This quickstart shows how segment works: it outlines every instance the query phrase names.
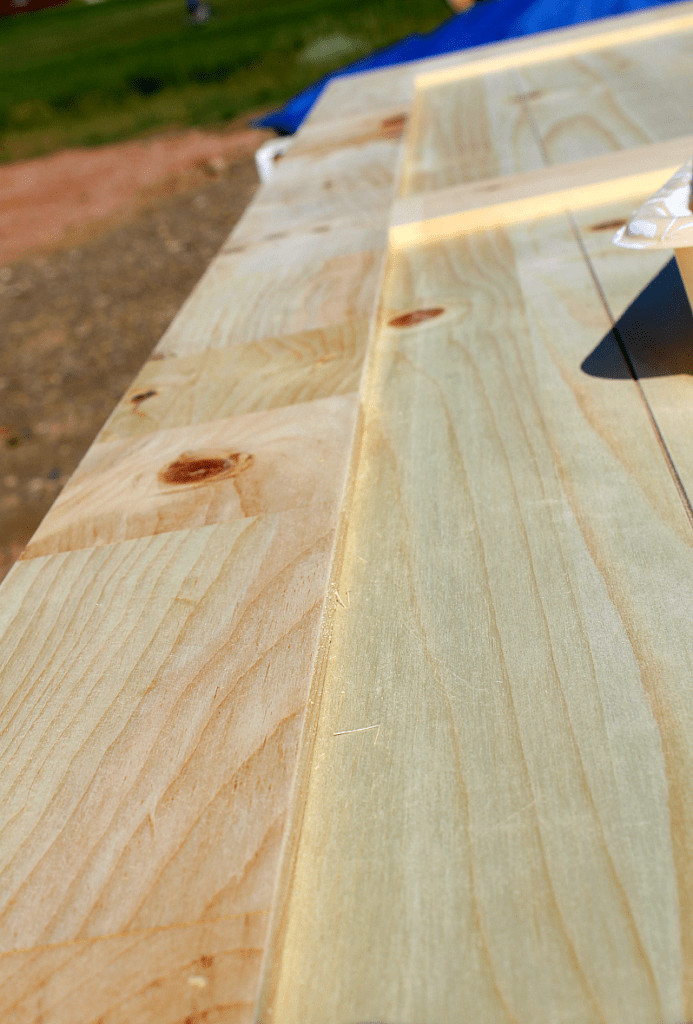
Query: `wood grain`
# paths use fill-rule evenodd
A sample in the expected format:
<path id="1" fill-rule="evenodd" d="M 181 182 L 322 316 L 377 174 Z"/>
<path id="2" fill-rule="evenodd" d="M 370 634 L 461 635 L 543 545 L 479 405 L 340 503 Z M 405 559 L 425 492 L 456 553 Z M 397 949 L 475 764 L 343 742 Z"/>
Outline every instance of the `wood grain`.
<path id="1" fill-rule="evenodd" d="M 530 64 L 517 70 L 519 78 L 529 84 L 530 89 L 540 88 L 552 93 L 586 90 L 597 86 L 610 88 L 617 93 L 628 93 L 633 89 L 638 91 L 653 90 L 657 101 L 661 100 L 663 86 L 670 88 L 686 80 L 689 74 L 691 52 L 693 48 L 693 34 L 689 31 L 661 36 L 630 45 L 622 45 L 584 53 L 565 60 L 546 63 L 534 67 Z"/>
<path id="2" fill-rule="evenodd" d="M 51 512 L 28 552 L 3 583 L 0 620 L 0 1017 L 15 1024 L 250 1024 L 326 589 L 336 520 L 352 438 L 361 361 L 386 258 L 387 222 L 404 119 L 391 96 L 358 120 L 317 128 L 287 157 L 202 279 Z"/>
<path id="3" fill-rule="evenodd" d="M 643 41 L 649 45 L 661 36 L 671 36 L 693 29 L 693 11 L 690 4 L 675 3 L 637 14 L 598 19 L 579 26 L 532 35 L 504 44 L 492 44 L 467 50 L 464 55 L 456 54 L 428 67 L 418 69 L 415 88 L 423 89 L 469 78 L 495 74 L 510 69 L 568 60 L 588 52 L 630 46 Z"/>
<path id="4" fill-rule="evenodd" d="M 471 78 L 493 75 L 508 70 L 540 63 L 551 63 L 608 48 L 626 48 L 642 42 L 647 45 L 661 37 L 674 37 L 693 28 L 693 6 L 690 1 L 669 4 L 627 15 L 601 19 L 557 30 L 534 34 L 505 42 L 474 47 L 436 57 L 369 72 L 332 79 L 321 95 L 319 103 L 312 109 L 305 123 L 306 127 L 344 118 L 357 118 L 388 105 L 397 106 L 404 110 L 410 109 L 416 92 Z"/>
<path id="5" fill-rule="evenodd" d="M 331 145 L 328 152 L 295 154 L 290 150 L 278 166 L 276 176 L 260 189 L 256 197 L 236 226 L 225 248 L 237 251 L 239 246 L 264 240 L 276 242 L 288 236 L 317 233 L 319 237 L 311 240 L 313 257 L 317 246 L 323 243 L 329 252 L 331 240 L 320 237 L 329 231 L 334 238 L 339 230 L 360 227 L 373 229 L 387 220 L 387 212 L 392 194 L 398 145 L 395 141 L 379 139 L 338 148 Z"/>
<path id="6" fill-rule="evenodd" d="M 226 252 L 222 252 L 212 263 L 155 349 L 157 355 L 191 355 L 205 350 L 226 348 L 264 338 L 272 338 L 335 326 L 351 320 L 368 319 L 376 300 L 387 242 L 386 227 L 373 229 L 360 228 L 313 233 L 247 245 L 230 241 Z"/>
<path id="7" fill-rule="evenodd" d="M 213 349 L 196 355 L 148 360 L 99 434 L 100 442 L 141 436 L 163 428 L 180 427 L 351 393 L 358 390 L 369 322 L 362 320 L 276 338 L 266 338 L 226 350 Z"/>
<path id="8" fill-rule="evenodd" d="M 517 98 L 517 90 L 514 79 L 507 73 L 418 91 L 414 105 L 401 191 L 404 196 L 492 178 L 541 167 L 543 162 L 530 122 Z"/>
<path id="9" fill-rule="evenodd" d="M 643 85 L 641 89 L 622 92 L 599 86 L 573 91 L 563 91 L 527 101 L 548 162 L 556 164 L 603 154 L 619 149 L 627 149 L 690 134 L 692 106 L 674 102 L 676 98 L 671 87 L 664 88 L 659 98 L 653 95 L 650 87 Z M 667 108 L 667 118 L 660 116 L 663 102 Z"/>
<path id="10" fill-rule="evenodd" d="M 288 153 L 192 294 L 2 589 L 0 633 L 0 1018 L 14 1024 L 460 1024 L 460 1013 L 479 1024 L 681 1024 L 693 1016 L 693 678 L 691 513 L 675 470 L 687 457 L 686 369 L 635 382 L 609 328 L 658 271 L 652 261 L 627 271 L 605 255 L 614 206 L 394 253 L 383 298 L 382 324 L 364 381 L 355 455 L 335 550 L 334 531 L 353 434 L 360 360 L 382 286 L 392 195 L 497 178 L 690 133 L 688 80 L 693 4 L 687 3 L 332 82 Z M 196 483 L 189 452 L 220 469 L 216 482 Z M 673 466 L 654 422 L 681 439 Z M 396 166 L 406 132 L 411 150 L 401 187 Z M 266 968 L 260 1009 L 253 1013 L 263 955 Z M 289 798 L 306 714 L 293 809 Z"/>
<path id="11" fill-rule="evenodd" d="M 356 396 L 349 395 L 187 427 L 156 431 L 135 439 L 98 443 L 93 445 L 31 539 L 22 557 L 29 558 L 140 537 L 338 501 L 341 496 L 356 414 Z"/>
<path id="12" fill-rule="evenodd" d="M 296 157 L 308 155 L 320 157 L 340 149 L 345 157 L 344 151 L 352 147 L 358 147 L 376 140 L 399 140 L 406 128 L 409 114 L 409 104 L 386 103 L 385 105 L 351 117 L 332 118 L 328 121 L 320 120 L 316 122 L 309 120 L 301 127 L 285 157 L 286 161 L 293 161 Z"/>
<path id="13" fill-rule="evenodd" d="M 690 1017 L 690 855 L 693 821 L 693 638 L 688 617 L 693 593 L 693 533 L 636 384 L 625 375 L 609 380 L 581 373 L 580 362 L 609 331 L 609 319 L 567 219 L 560 218 L 402 252 L 394 259 L 384 298 L 384 323 L 364 400 L 365 424 L 342 561 L 334 580 L 345 606 L 335 604 L 324 676 L 317 678 L 300 787 L 260 1016 L 264 1024 L 336 1021 L 459 1022 L 459 1014 L 478 1022 L 675 1024 Z M 427 319 L 400 319 L 426 308 L 444 311 Z"/>
<path id="14" fill-rule="evenodd" d="M 0 956 L 0 1016 L 5 1024 L 132 1024 L 133 1020 L 159 1024 L 199 1024 L 251 1024 L 267 914 L 257 913 L 224 920 L 12 953 Z"/>
<path id="15" fill-rule="evenodd" d="M 469 231 L 487 230 L 558 213 L 567 210 L 594 209 L 594 205 L 655 192 L 686 161 L 693 150 L 693 136 L 616 152 L 565 164 L 544 166 L 537 170 L 504 177 L 493 177 L 477 182 L 406 197 L 395 202 L 392 207 L 390 237 L 391 245 L 397 247 L 453 237 Z"/>
<path id="16" fill-rule="evenodd" d="M 0 622 L 0 805 L 3 809 L 0 842 L 0 950 L 6 951 L 269 910 L 330 557 L 335 507 L 321 506 L 17 563 L 4 583 Z"/>

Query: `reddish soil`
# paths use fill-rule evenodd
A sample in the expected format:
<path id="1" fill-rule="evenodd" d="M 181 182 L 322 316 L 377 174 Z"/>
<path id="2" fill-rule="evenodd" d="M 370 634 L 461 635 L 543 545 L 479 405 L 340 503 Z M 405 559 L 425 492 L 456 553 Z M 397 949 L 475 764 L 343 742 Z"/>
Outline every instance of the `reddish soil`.
<path id="1" fill-rule="evenodd" d="M 68 150 L 47 157 L 0 166 L 0 266 L 16 259 L 27 250 L 68 239 L 71 229 L 141 204 L 142 200 L 164 183 L 185 175 L 195 168 L 224 167 L 227 163 L 249 157 L 271 133 L 256 128 L 225 134 L 211 133 L 197 130 L 95 149 Z"/>
<path id="2" fill-rule="evenodd" d="M 222 135 L 195 131 L 88 151 L 68 152 L 0 168 L 0 517 L 0 579 L 11 566 L 109 414 L 249 202 L 257 186 L 253 152 L 269 133 L 248 130 Z"/>

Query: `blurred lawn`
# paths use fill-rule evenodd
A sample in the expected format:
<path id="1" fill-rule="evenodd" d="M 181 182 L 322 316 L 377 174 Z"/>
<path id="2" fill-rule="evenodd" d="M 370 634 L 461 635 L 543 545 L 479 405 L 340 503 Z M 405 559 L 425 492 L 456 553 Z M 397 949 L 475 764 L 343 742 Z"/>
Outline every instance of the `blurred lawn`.
<path id="1" fill-rule="evenodd" d="M 0 19 L 0 158 L 1 162 L 43 154 L 68 146 L 93 145 L 120 140 L 167 128 L 195 125 L 219 125 L 242 114 L 278 104 L 325 73 L 411 33 L 430 31 L 452 13 L 444 0 L 212 0 L 213 18 L 204 26 L 190 26 L 187 21 L 184 0 L 106 0 L 99 4 L 74 0 L 62 7 Z M 353 52 L 348 55 L 340 45 L 328 42 L 345 36 L 352 41 Z M 322 60 L 320 39 L 327 38 Z"/>

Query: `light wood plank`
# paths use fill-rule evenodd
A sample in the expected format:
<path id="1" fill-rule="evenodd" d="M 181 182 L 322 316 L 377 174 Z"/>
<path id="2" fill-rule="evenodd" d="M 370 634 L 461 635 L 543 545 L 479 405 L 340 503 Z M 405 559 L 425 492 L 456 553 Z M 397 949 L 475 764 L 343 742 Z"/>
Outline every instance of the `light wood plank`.
<path id="1" fill-rule="evenodd" d="M 693 640 L 689 611 L 693 597 L 693 534 L 635 384 L 625 377 L 607 380 L 582 374 L 579 363 L 609 329 L 607 314 L 566 218 L 401 252 L 393 262 L 384 300 L 386 321 L 405 326 L 382 328 L 364 399 L 365 425 L 353 495 L 346 511 L 344 554 L 333 583 L 341 597 L 326 628 L 325 674 L 316 676 L 305 757 L 260 1014 L 264 1024 L 322 1024 L 325 1020 L 458 1023 L 461 1014 L 478 1023 L 674 1024 L 691 1016 L 690 850 L 693 845 Z M 398 319 L 436 308 L 440 315 Z"/>
<path id="2" fill-rule="evenodd" d="M 314 231 L 335 233 L 340 229 L 368 228 L 372 229 L 385 222 L 394 184 L 393 177 L 399 147 L 396 142 L 379 140 L 319 154 L 287 156 L 279 166 L 275 177 L 260 189 L 255 201 L 250 205 L 232 233 L 224 249 L 238 251 L 238 246 L 257 243 L 267 238 L 275 242 L 291 234 L 302 236 Z"/>
<path id="3" fill-rule="evenodd" d="M 693 4 L 676 2 L 628 15 L 606 18 L 561 29 L 467 49 L 420 61 L 333 79 L 323 91 L 304 124 L 312 126 L 335 119 L 359 117 L 388 104 L 398 105 L 405 110 L 410 108 L 416 91 L 474 77 L 478 77 L 540 62 L 550 62 L 608 47 L 622 47 L 689 30 L 693 25 Z"/>
<path id="4" fill-rule="evenodd" d="M 631 45 L 613 47 L 588 52 L 563 60 L 518 69 L 519 76 L 529 84 L 530 89 L 540 89 L 545 92 L 572 91 L 599 86 L 610 87 L 615 93 L 626 92 L 635 87 L 640 88 L 644 85 L 658 89 L 664 82 L 668 85 L 690 77 L 690 60 L 693 49 L 693 33 L 688 31 L 658 37 Z"/>
<path id="5" fill-rule="evenodd" d="M 99 442 L 142 436 L 163 428 L 186 426 L 353 392 L 358 390 L 369 323 L 364 320 L 277 338 L 266 338 L 227 350 L 204 351 L 197 355 L 148 360 L 99 434 Z"/>
<path id="6" fill-rule="evenodd" d="M 261 339 L 332 327 L 348 321 L 368 319 L 376 302 L 387 241 L 386 229 L 359 228 L 313 233 L 248 245 L 230 241 L 227 248 L 213 261 L 155 349 L 157 356 L 191 355 L 210 349 L 223 349 Z"/>
<path id="7" fill-rule="evenodd" d="M 517 90 L 511 75 L 501 74 L 426 90 L 420 90 L 415 101 L 408 138 L 404 177 L 400 194 L 407 195 L 495 177 L 541 167 L 543 159 L 532 130 L 532 126 L 516 96 Z"/>
<path id="8" fill-rule="evenodd" d="M 409 112 L 415 92 L 414 78 L 418 64 L 412 63 L 331 79 L 325 87 L 301 127 L 301 131 L 323 125 L 330 122 L 358 118 L 368 115 L 373 110 L 378 110 L 388 106 Z"/>
<path id="9" fill-rule="evenodd" d="M 655 191 L 686 161 L 693 150 L 693 135 L 681 139 L 613 153 L 507 177 L 496 177 L 466 185 L 398 199 L 392 206 L 391 244 L 397 247 L 450 238 L 469 231 L 482 231 L 543 216 L 551 216 L 562 211 L 592 208 L 597 204 L 633 197 Z"/>
<path id="10" fill-rule="evenodd" d="M 300 156 L 320 157 L 338 150 L 362 146 L 373 141 L 386 140 L 395 141 L 400 139 L 407 126 L 409 111 L 409 105 L 386 103 L 385 105 L 352 117 L 332 118 L 327 121 L 319 120 L 315 122 L 309 120 L 302 125 L 283 160 L 289 162 Z"/>
<path id="11" fill-rule="evenodd" d="M 353 394 L 182 428 L 159 430 L 137 438 L 93 444 L 26 547 L 22 557 L 29 558 L 238 519 L 339 501 L 352 439 L 357 401 Z"/>
<path id="12" fill-rule="evenodd" d="M 350 447 L 361 358 L 386 256 L 388 213 L 404 118 L 389 94 L 381 110 L 369 109 L 367 119 L 317 130 L 284 161 L 172 325 L 153 357 L 67 488 L 29 555 L 4 581 L 0 614 L 0 1019 L 25 1024 L 231 1022 L 249 1024 L 317 639 L 344 471 Z M 192 448 L 231 443 L 235 454 L 254 456 L 216 485 L 218 497 L 207 500 L 207 486 L 162 484 L 156 475 Z M 189 984 L 190 970 L 198 981 L 212 956 L 207 985 Z M 240 515 L 245 518 L 213 526 L 182 527 Z"/>
<path id="13" fill-rule="evenodd" d="M 4 582 L 0 618 L 0 807 L 0 950 L 7 951 L 269 910 L 330 557 L 335 507 L 317 507 L 17 563 Z"/>
<path id="14" fill-rule="evenodd" d="M 219 921 L 0 955 L 0 1016 L 5 1024 L 177 1024 L 202 1021 L 219 1024 L 251 1024 L 267 915 L 256 913 Z"/>
<path id="15" fill-rule="evenodd" d="M 690 132 L 692 108 L 688 82 L 680 83 L 662 83 L 658 89 L 648 82 L 628 90 L 612 90 L 599 84 L 584 89 L 560 91 L 535 98 L 534 92 L 542 93 L 539 85 L 534 91 L 528 86 L 526 103 L 537 130 L 547 162 L 557 164 L 603 154 L 620 149 L 627 149 L 686 135 Z M 530 81 L 542 81 L 536 73 Z M 664 108 L 668 115 L 661 116 Z"/>
<path id="16" fill-rule="evenodd" d="M 679 3 L 636 14 L 596 20 L 577 27 L 536 34 L 510 44 L 491 44 L 466 51 L 462 60 L 458 54 L 435 70 L 420 70 L 416 77 L 416 89 L 435 87 L 449 82 L 501 72 L 510 69 L 563 60 L 591 51 L 621 47 L 655 40 L 660 36 L 672 35 L 693 30 L 693 11 L 690 4 Z"/>

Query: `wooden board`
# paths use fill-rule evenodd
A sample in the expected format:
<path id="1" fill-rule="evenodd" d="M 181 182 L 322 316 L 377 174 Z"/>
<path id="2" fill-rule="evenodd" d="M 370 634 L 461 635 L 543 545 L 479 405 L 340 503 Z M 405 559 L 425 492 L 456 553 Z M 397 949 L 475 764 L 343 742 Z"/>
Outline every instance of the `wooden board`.
<path id="1" fill-rule="evenodd" d="M 6 820 L 0 852 L 3 904 L 0 920 L 0 950 L 5 951 L 269 910 L 273 867 L 281 838 L 281 821 L 291 780 L 291 751 L 297 744 L 330 554 L 335 508 L 330 505 L 102 546 L 20 562 L 8 579 L 1 616 L 3 740 L 2 803 Z"/>
<path id="2" fill-rule="evenodd" d="M 693 457 L 688 424 L 693 321 L 665 256 L 617 252 L 608 240 L 641 187 L 689 154 L 693 3 L 682 4 L 333 81 L 136 379 L 2 587 L 0 610 L 0 1019 L 15 1024 L 458 1024 L 682 1024 L 693 1016 L 693 633 L 689 623 L 693 583 Z M 390 225 L 411 231 L 390 245 Z"/>
<path id="3" fill-rule="evenodd" d="M 504 177 L 492 177 L 466 185 L 447 188 L 406 197 L 393 204 L 389 243 L 396 248 L 456 236 L 473 231 L 482 231 L 567 211 L 589 209 L 613 200 L 631 199 L 657 191 L 686 160 L 693 149 L 693 136 L 576 161 L 566 165 L 550 165 L 537 170 Z"/>
<path id="4" fill-rule="evenodd" d="M 397 148 L 396 131 L 354 142 L 355 125 L 331 126 L 325 146 L 313 131 L 313 152 L 286 159 L 201 281 L 64 491 L 26 555 L 4 581 L 0 606 L 0 805 L 0 1019 L 16 1024 L 216 1022 L 249 1024 L 253 1015 L 296 758 L 318 640 L 336 522 L 354 432 L 355 394 L 384 263 Z"/>
<path id="5" fill-rule="evenodd" d="M 392 264 L 365 419 L 358 474 L 336 586 L 348 607 L 335 607 L 324 676 L 315 680 L 313 717 L 275 935 L 276 944 L 259 1019 L 286 1024 L 344 1020 L 457 1022 L 461 1005 L 473 1021 L 685 1021 L 693 1006 L 687 981 L 693 792 L 693 750 L 687 738 L 693 714 L 693 637 L 687 615 L 693 595 L 693 533 L 635 384 L 626 374 L 610 381 L 580 373 L 580 363 L 611 325 L 567 219 L 405 251 Z M 416 309 L 442 310 L 438 316 L 396 330 L 387 324 Z"/>

